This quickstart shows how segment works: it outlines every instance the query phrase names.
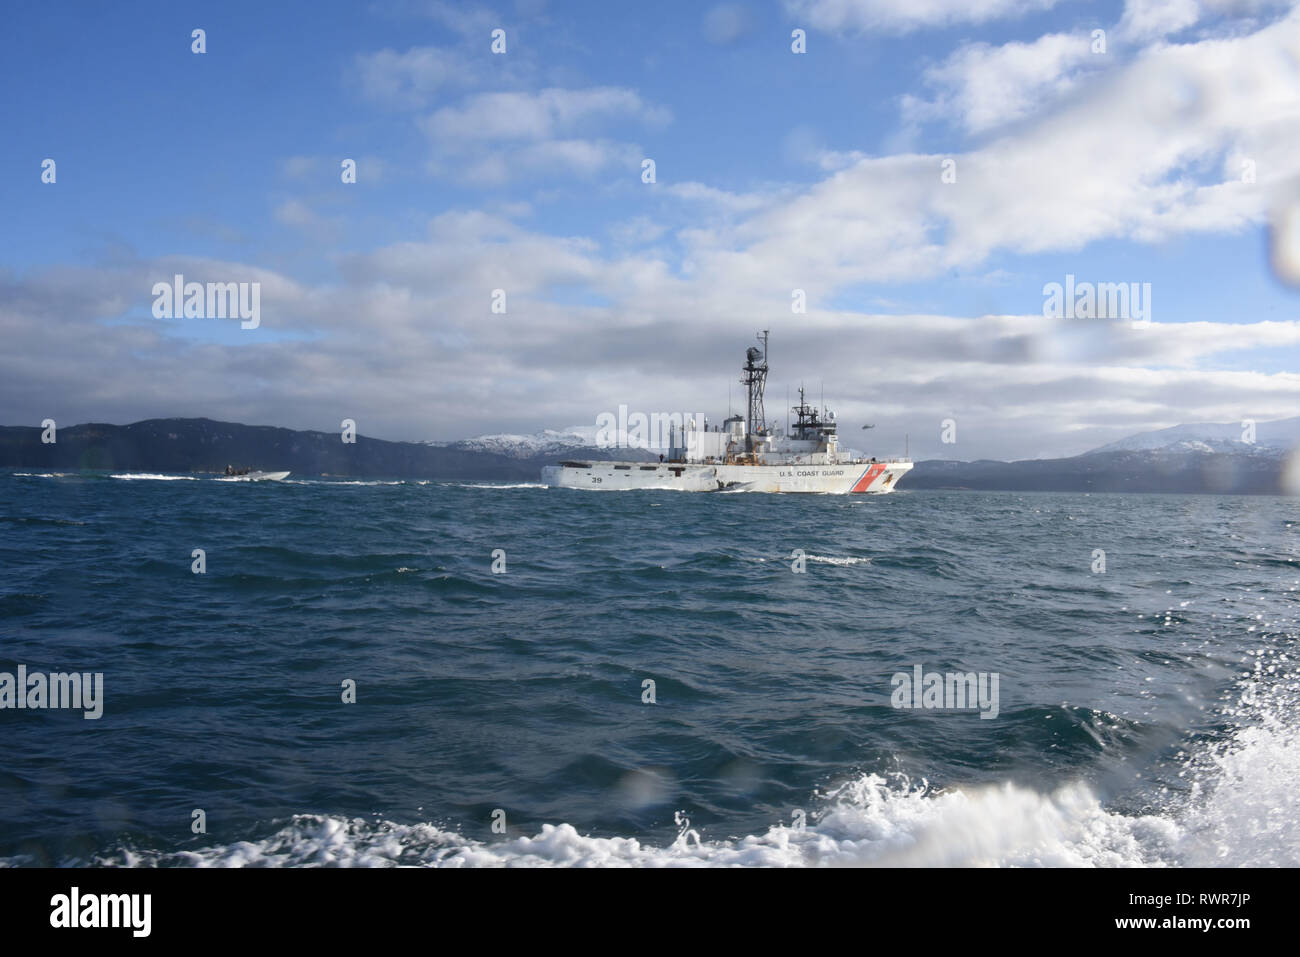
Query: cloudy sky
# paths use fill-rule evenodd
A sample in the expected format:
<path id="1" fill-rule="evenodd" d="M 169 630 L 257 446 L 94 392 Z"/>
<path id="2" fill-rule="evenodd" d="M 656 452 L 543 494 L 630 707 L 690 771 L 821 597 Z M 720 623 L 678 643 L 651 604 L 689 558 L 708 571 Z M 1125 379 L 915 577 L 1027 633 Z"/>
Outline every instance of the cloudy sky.
<path id="1" fill-rule="evenodd" d="M 378 0 L 366 3 L 15 4 L 0 37 L 0 335 L 0 424 L 127 422 L 155 416 L 192 416 L 335 431 L 349 417 L 363 434 L 392 439 L 441 439 L 592 424 L 603 411 L 703 411 L 720 421 L 756 330 L 771 329 L 770 417 L 781 419 L 786 392 L 806 384 L 870 453 L 901 451 L 906 434 L 914 457 L 1013 458 L 1072 454 L 1138 431 L 1195 421 L 1267 420 L 1300 414 L 1300 285 L 1300 178 L 1300 10 L 1269 0 L 756 0 L 746 3 Z M 155 318 L 153 285 L 181 273 L 188 282 L 260 282 L 260 326 L 213 318 Z M 1075 281 L 1150 284 L 1149 320 L 1044 317 L 1045 285 Z M 940 444 L 941 422 L 955 419 L 957 443 Z"/>

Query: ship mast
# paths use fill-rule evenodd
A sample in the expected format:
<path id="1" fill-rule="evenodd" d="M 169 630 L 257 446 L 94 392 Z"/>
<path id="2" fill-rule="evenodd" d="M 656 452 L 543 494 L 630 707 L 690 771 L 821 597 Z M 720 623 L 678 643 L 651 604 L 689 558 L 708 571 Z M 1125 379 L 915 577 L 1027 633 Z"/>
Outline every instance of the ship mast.
<path id="1" fill-rule="evenodd" d="M 766 434 L 766 428 L 763 397 L 768 368 L 767 361 L 768 330 L 764 330 L 757 338 L 762 344 L 762 349 L 751 347 L 746 352 L 746 363 L 743 368 L 744 376 L 741 381 L 747 388 L 748 402 L 748 425 L 746 437 L 746 452 L 753 452 L 753 436 Z"/>

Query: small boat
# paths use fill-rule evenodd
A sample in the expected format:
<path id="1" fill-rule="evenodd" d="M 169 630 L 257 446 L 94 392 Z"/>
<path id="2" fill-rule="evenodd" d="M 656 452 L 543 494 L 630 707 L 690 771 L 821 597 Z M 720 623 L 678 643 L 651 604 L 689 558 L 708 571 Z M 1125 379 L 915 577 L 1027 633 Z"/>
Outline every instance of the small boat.
<path id="1" fill-rule="evenodd" d="M 228 466 L 223 480 L 236 481 L 280 481 L 291 475 L 290 471 L 265 471 L 246 469 L 234 469 Z"/>

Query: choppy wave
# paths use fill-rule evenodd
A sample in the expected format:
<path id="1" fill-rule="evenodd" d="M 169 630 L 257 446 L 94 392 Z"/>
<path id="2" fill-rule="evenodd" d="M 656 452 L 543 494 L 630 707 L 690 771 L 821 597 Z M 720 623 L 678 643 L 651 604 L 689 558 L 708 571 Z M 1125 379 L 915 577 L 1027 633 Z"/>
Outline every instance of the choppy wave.
<path id="1" fill-rule="evenodd" d="M 410 485 L 427 484 L 427 482 L 416 482 L 401 480 L 351 480 L 324 478 L 313 479 L 293 478 L 287 478 L 273 483 L 279 485 L 296 485 L 316 487 L 347 486 L 360 486 L 365 487 Z"/>
<path id="2" fill-rule="evenodd" d="M 570 824 L 544 825 L 537 834 L 487 844 L 429 824 L 410 825 L 315 815 L 298 815 L 269 838 L 174 853 L 126 850 L 95 860 L 102 866 L 242 866 L 643 867 L 734 866 L 1039 867 L 1300 866 L 1295 830 L 1295 779 L 1257 778 L 1256 771 L 1277 771 L 1279 761 L 1294 772 L 1297 741 L 1266 730 L 1243 735 L 1217 788 L 1213 789 L 1200 815 L 1184 819 L 1170 812 L 1131 816 L 1107 810 L 1093 789 L 1079 782 L 1046 794 L 1013 784 L 939 791 L 893 783 L 870 773 L 840 788 L 831 807 L 805 826 L 775 825 L 764 833 L 729 840 L 702 840 L 696 830 L 685 831 L 672 845 L 658 846 L 630 837 L 585 836 Z"/>
<path id="3" fill-rule="evenodd" d="M 187 481 L 194 481 L 199 480 L 199 476 L 189 475 L 173 475 L 154 473 L 118 473 L 116 474 L 110 474 L 110 478 L 124 480 Z"/>
<path id="4" fill-rule="evenodd" d="M 32 663 L 85 654 L 87 620 L 117 641 L 95 641 L 95 666 L 119 677 L 96 735 L 114 734 L 112 757 L 80 727 L 55 737 L 34 721 L 15 723 L 0 805 L 0 864 L 556 866 L 1138 866 L 1300 864 L 1300 690 L 1294 661 L 1298 591 L 1293 507 L 1277 499 L 1040 496 L 940 493 L 893 496 L 865 513 L 841 498 L 559 497 L 553 500 L 444 482 L 402 489 L 336 488 L 327 480 L 281 494 L 232 497 L 209 482 L 109 482 L 0 483 L 0 560 L 18 571 L 0 603 L 11 658 Z M 1002 672 L 1000 718 L 891 708 L 891 674 L 916 666 Z M 196 839 L 155 798 L 182 783 L 222 824 Z M 248 707 L 228 705 L 211 676 L 234 656 L 249 664 Z M 364 707 L 339 712 L 338 680 L 357 673 Z M 485 811 L 499 801 L 510 813 L 510 833 L 491 837 Z M 225 810 L 203 796 L 218 782 L 235 782 Z M 155 678 L 158 655 L 167 654 L 168 687 L 130 689 Z M 51 768 L 77 767 L 83 788 L 74 796 Z M 333 774 L 339 745 L 352 747 L 346 785 Z M 200 757 L 190 756 L 195 719 L 212 744 Z M 206 575 L 189 574 L 194 547 L 207 548 Z M 805 551 L 809 575 L 790 574 L 792 548 Z M 645 676 L 658 680 L 656 708 L 640 700 Z M 674 808 L 695 820 L 675 841 Z M 1092 570 L 1095 547 L 1107 549 L 1109 571 Z M 806 809 L 806 827 L 792 827 L 792 807 Z M 655 787 L 628 786 L 653 771 Z M 117 802 L 98 816 L 100 794 Z"/>
<path id="5" fill-rule="evenodd" d="M 1059 867 L 1300 866 L 1300 693 L 1300 673 L 1286 648 L 1260 648 L 1254 669 L 1241 680 L 1238 699 L 1223 711 L 1241 724 L 1224 740 L 1186 758 L 1181 774 L 1191 778 L 1191 789 L 1149 813 L 1125 813 L 1108 808 L 1096 789 L 1078 781 L 1046 794 L 1014 783 L 940 789 L 896 775 L 862 774 L 814 798 L 804 824 L 779 824 L 743 838 L 708 839 L 684 822 L 674 843 L 663 846 L 632 837 L 589 836 L 567 823 L 543 825 L 536 834 L 484 843 L 432 824 L 409 824 L 312 814 L 296 815 L 267 838 L 175 852 L 123 848 L 94 859 L 95 865 L 235 867 L 250 866 L 609 867 Z"/>
<path id="6" fill-rule="evenodd" d="M 561 867 L 1048 866 L 1150 866 L 1164 863 L 1183 833 L 1175 822 L 1160 816 L 1129 818 L 1106 811 L 1089 788 L 1077 784 L 1046 796 L 1011 784 L 968 791 L 933 792 L 924 787 L 894 786 L 876 775 L 867 775 L 840 789 L 834 804 L 814 822 L 801 827 L 779 824 L 762 833 L 738 839 L 706 840 L 691 828 L 666 847 L 627 837 L 584 836 L 570 824 L 544 825 L 538 834 L 487 844 L 429 824 L 408 825 L 317 815 L 297 815 L 269 838 L 172 853 L 125 849 L 93 861 L 100 866 L 314 866 Z"/>
<path id="7" fill-rule="evenodd" d="M 501 490 L 506 489 L 525 489 L 546 488 L 549 487 L 542 483 L 502 483 L 498 484 L 490 483 L 450 483 L 462 488 L 489 489 Z"/>

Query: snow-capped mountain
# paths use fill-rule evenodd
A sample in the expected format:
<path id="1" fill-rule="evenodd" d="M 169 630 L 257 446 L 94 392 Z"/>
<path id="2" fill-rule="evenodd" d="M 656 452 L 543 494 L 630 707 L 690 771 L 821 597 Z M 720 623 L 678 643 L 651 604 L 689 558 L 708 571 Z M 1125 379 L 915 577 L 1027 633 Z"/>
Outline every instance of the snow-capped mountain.
<path id="1" fill-rule="evenodd" d="M 617 433 L 617 442 L 602 446 L 597 442 L 598 426 L 575 426 L 561 430 L 546 429 L 532 434 L 493 434 L 453 441 L 428 441 L 427 445 L 459 451 L 490 453 L 521 461 L 563 455 L 593 459 L 621 458 L 636 461 L 654 459 L 653 451 L 635 447 L 637 443 L 629 441 L 627 433 Z"/>
<path id="2" fill-rule="evenodd" d="M 1137 434 L 1092 450 L 1088 454 L 1130 451 L 1205 452 L 1255 455 L 1274 455 L 1300 446 L 1300 416 L 1286 419 L 1255 423 L 1254 443 L 1245 442 L 1246 426 L 1241 422 L 1188 424 Z"/>
<path id="3" fill-rule="evenodd" d="M 557 430 L 546 429 L 529 435 L 509 434 L 493 434 L 452 441 L 429 441 L 428 445 L 465 451 L 486 452 L 518 459 L 526 459 L 541 455 L 559 454 L 595 446 L 596 427 L 592 426 Z"/>

